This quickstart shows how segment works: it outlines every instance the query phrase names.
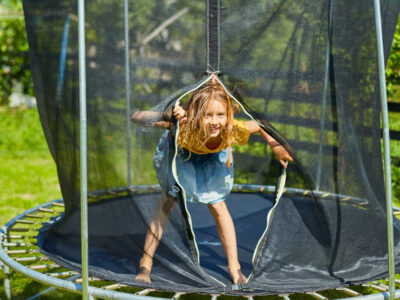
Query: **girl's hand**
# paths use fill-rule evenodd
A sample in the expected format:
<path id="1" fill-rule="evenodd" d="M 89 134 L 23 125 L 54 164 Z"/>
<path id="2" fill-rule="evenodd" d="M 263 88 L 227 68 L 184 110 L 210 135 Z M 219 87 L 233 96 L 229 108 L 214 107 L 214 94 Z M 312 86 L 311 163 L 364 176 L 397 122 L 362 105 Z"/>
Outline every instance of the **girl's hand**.
<path id="1" fill-rule="evenodd" d="M 281 164 L 284 168 L 287 168 L 287 162 L 293 162 L 293 159 L 283 146 L 281 145 L 270 136 L 267 132 L 262 129 L 256 121 L 252 120 L 253 121 L 246 121 L 246 124 L 249 130 L 250 134 L 260 133 L 263 139 L 270 145 L 272 150 L 278 158 Z M 261 122 L 262 124 L 262 121 L 258 121 Z"/>
<path id="2" fill-rule="evenodd" d="M 173 115 L 181 124 L 186 122 L 187 121 L 186 112 L 180 105 L 180 101 L 177 101 L 175 105 L 175 107 L 173 111 Z"/>
<path id="3" fill-rule="evenodd" d="M 270 149 L 272 149 L 272 150 L 278 158 L 281 164 L 284 168 L 287 168 L 287 161 L 293 162 L 293 159 L 283 146 L 276 146 Z"/>

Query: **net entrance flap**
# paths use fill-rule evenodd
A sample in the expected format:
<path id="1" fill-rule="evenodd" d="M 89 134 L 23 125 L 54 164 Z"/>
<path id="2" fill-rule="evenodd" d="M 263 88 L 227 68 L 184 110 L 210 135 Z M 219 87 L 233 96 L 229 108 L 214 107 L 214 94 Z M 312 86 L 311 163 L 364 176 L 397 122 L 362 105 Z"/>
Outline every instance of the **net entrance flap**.
<path id="1" fill-rule="evenodd" d="M 216 72 L 229 91 L 237 95 L 254 118 L 266 120 L 272 125 L 270 134 L 277 138 L 282 137 L 294 153 L 297 162 L 288 166 L 286 184 L 288 188 L 274 207 L 274 194 L 265 192 L 277 182 L 280 166 L 266 143 L 257 135 L 252 135 L 247 145 L 234 147 L 234 183 L 239 185 L 225 200 L 236 228 L 239 259 L 243 273 L 250 278 L 245 288 L 253 294 L 264 294 L 316 290 L 369 281 L 388 276 L 385 197 L 380 145 L 378 72 L 373 1 L 312 1 L 308 0 L 206 1 L 128 0 L 128 41 L 124 34 L 124 2 L 114 0 L 96 1 L 88 0 L 86 4 L 86 48 L 88 144 L 89 240 L 90 275 L 136 286 L 148 286 L 163 290 L 206 293 L 247 293 L 233 290 L 225 255 L 212 217 L 206 205 L 185 202 L 180 192 L 173 203 L 163 199 L 153 164 L 155 151 L 163 130 L 131 123 L 130 116 L 136 111 L 153 111 L 155 115 L 164 113 L 170 104 L 194 88 L 212 72 Z M 79 104 L 77 10 L 76 1 L 24 0 L 24 7 L 34 82 L 40 116 L 50 150 L 56 162 L 66 209 L 61 218 L 41 231 L 39 238 L 41 250 L 62 265 L 80 270 Z M 163 232 L 153 257 L 150 283 L 136 281 L 149 227 L 156 236 L 161 227 Z M 381 1 L 385 50 L 387 58 L 400 9 L 399 1 Z M 395 255 L 399 257 L 399 223 L 395 220 Z M 249 120 L 249 116 L 242 111 L 236 119 Z M 125 63 L 125 44 L 128 48 L 129 64 Z"/>

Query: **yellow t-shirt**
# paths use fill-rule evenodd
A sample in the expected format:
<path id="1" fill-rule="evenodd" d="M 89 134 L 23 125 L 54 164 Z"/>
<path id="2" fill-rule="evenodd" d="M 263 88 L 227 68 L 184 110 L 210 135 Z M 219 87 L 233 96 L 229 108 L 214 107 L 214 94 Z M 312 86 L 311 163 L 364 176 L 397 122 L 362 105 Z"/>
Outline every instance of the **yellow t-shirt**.
<path id="1" fill-rule="evenodd" d="M 182 140 L 178 135 L 178 144 L 184 148 L 194 153 L 199 154 L 204 154 L 220 152 L 229 146 L 223 141 L 217 148 L 213 149 L 209 149 L 205 144 L 198 141 L 194 141 L 191 143 L 185 140 Z M 235 120 L 233 121 L 232 136 L 232 145 L 236 144 L 241 146 L 247 144 L 250 134 L 250 132 L 245 122 L 246 121 L 242 121 Z"/>

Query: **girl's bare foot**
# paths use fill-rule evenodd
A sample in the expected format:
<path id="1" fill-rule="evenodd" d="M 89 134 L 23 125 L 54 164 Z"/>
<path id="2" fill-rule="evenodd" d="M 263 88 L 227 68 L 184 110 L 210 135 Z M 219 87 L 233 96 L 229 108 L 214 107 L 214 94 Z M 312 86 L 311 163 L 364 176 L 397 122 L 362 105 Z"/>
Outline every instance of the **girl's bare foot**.
<path id="1" fill-rule="evenodd" d="M 240 266 L 238 266 L 232 267 L 228 266 L 228 269 L 231 277 L 234 284 L 241 283 L 245 283 L 247 282 L 247 278 L 246 277 L 241 271 Z"/>
<path id="2" fill-rule="evenodd" d="M 140 261 L 140 266 L 138 271 L 138 275 L 136 276 L 135 280 L 141 281 L 147 283 L 151 283 L 151 281 L 150 274 L 153 262 L 152 258 L 149 255 L 145 254 L 144 254 Z"/>

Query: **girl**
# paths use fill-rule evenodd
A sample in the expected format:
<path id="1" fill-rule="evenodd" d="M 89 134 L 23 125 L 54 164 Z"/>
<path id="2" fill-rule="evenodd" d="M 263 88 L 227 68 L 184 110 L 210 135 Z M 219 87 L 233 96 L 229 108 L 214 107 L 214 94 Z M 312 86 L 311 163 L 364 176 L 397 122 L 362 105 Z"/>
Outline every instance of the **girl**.
<path id="1" fill-rule="evenodd" d="M 236 236 L 233 221 L 225 203 L 225 199 L 231 191 L 233 183 L 233 162 L 231 145 L 243 145 L 247 143 L 250 134 L 260 133 L 263 138 L 267 141 L 281 162 L 282 166 L 286 168 L 286 161 L 293 161 L 289 153 L 254 121 L 239 121 L 234 119 L 234 114 L 239 112 L 239 105 L 228 96 L 223 87 L 216 83 L 213 76 L 212 84 L 204 86 L 193 92 L 188 102 L 186 111 L 177 101 L 172 115 L 179 121 L 178 152 L 176 159 L 177 174 L 179 185 L 183 187 L 187 201 L 197 202 L 207 204 L 210 212 L 215 219 L 218 233 L 228 261 L 228 269 L 233 283 L 243 283 L 247 281 L 246 277 L 242 274 L 237 253 Z M 170 136 L 171 122 L 158 120 L 152 126 L 166 129 L 158 144 L 153 161 L 160 185 L 164 192 L 149 225 L 145 240 L 144 253 L 140 261 L 140 267 L 136 279 L 149 283 L 154 254 L 162 235 L 164 226 L 171 211 L 175 205 L 179 189 L 171 171 L 172 161 L 175 154 L 174 143 Z M 134 122 L 144 125 L 149 125 L 149 120 L 154 119 L 155 112 L 143 111 L 134 114 L 132 118 Z"/>

